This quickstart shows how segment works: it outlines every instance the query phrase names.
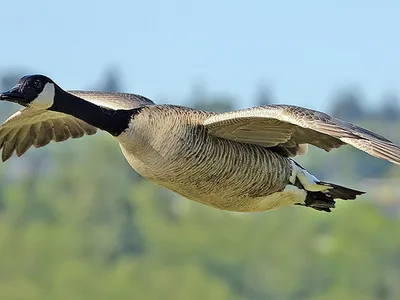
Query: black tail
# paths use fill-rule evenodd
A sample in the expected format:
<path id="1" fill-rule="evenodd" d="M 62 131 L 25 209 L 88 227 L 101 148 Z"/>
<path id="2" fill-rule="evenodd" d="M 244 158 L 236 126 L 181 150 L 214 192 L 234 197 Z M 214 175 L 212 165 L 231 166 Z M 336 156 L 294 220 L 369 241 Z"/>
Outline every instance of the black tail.
<path id="1" fill-rule="evenodd" d="M 332 188 L 328 190 L 328 193 L 335 199 L 349 200 L 353 200 L 356 199 L 356 196 L 361 195 L 366 193 L 364 192 L 352 189 L 338 185 L 330 183 L 324 182 L 320 182 L 317 184 L 327 186 Z"/>
<path id="2" fill-rule="evenodd" d="M 307 191 L 307 195 L 306 197 L 305 204 L 299 204 L 308 207 L 321 211 L 330 212 L 335 206 L 335 199 L 350 200 L 356 199 L 356 196 L 361 195 L 366 193 L 361 191 L 360 191 L 329 183 L 323 182 L 318 182 L 319 185 L 327 186 L 331 188 L 323 192 L 315 192 Z"/>

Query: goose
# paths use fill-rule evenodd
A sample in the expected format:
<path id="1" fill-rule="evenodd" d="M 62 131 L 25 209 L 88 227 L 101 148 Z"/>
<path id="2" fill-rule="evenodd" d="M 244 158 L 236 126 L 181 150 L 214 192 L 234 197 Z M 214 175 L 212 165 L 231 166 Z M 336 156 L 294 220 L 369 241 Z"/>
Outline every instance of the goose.
<path id="1" fill-rule="evenodd" d="M 384 137 L 365 129 L 315 110 L 293 105 L 265 105 L 219 113 L 195 109 L 183 106 L 167 104 L 156 104 L 149 99 L 135 94 L 64 90 L 49 77 L 39 74 L 23 76 L 14 87 L 0 95 L 0 100 L 17 103 L 24 108 L 9 117 L 0 127 L 0 147 L 3 163 L 15 153 L 20 157 L 32 146 L 37 148 L 45 146 L 51 141 L 58 142 L 93 134 L 99 129 L 107 132 L 116 139 L 124 156 L 132 168 L 143 177 L 188 199 L 222 210 L 238 212 L 261 212 L 292 205 L 309 207 L 318 211 L 331 212 L 337 200 L 352 200 L 365 192 L 320 180 L 295 161 L 295 157 L 306 155 L 309 144 L 327 151 L 346 145 L 350 145 L 375 157 L 400 165 L 400 147 Z"/>

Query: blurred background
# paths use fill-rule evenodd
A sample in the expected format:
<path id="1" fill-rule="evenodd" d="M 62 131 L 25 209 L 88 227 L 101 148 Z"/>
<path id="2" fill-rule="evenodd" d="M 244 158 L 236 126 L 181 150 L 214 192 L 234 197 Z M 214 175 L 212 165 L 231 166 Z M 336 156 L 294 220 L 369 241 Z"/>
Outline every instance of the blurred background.
<path id="1" fill-rule="evenodd" d="M 298 161 L 320 178 L 369 192 L 357 201 L 340 202 L 331 215 L 300 207 L 289 207 L 263 213 L 245 214 L 220 211 L 184 199 L 143 179 L 132 170 L 120 152 L 117 142 L 104 132 L 96 135 L 30 150 L 22 158 L 13 158 L 0 166 L 0 299 L 178 299 L 294 299 L 394 299 L 400 299 L 400 168 L 347 147 L 327 153 L 314 148 Z M 91 1 L 17 1 L 1 2 L 0 89 L 9 89 L 23 74 L 40 73 L 48 75 L 65 89 L 117 91 L 143 94 L 158 103 L 170 103 L 221 111 L 272 103 L 287 103 L 322 110 L 342 119 L 361 125 L 400 143 L 400 55 L 399 22 L 400 3 L 396 1 L 226 1 Z M 16 105 L 0 103 L 1 121 L 18 109 Z"/>

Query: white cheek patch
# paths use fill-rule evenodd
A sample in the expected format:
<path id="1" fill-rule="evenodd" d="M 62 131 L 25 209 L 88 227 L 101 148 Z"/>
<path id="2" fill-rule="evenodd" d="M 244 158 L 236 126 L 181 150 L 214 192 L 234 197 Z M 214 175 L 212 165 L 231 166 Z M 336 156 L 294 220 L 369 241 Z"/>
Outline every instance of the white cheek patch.
<path id="1" fill-rule="evenodd" d="M 38 109 L 46 109 L 52 106 L 54 102 L 55 91 L 55 87 L 53 83 L 46 83 L 45 87 L 44 88 L 40 94 L 29 104 L 30 107 Z"/>

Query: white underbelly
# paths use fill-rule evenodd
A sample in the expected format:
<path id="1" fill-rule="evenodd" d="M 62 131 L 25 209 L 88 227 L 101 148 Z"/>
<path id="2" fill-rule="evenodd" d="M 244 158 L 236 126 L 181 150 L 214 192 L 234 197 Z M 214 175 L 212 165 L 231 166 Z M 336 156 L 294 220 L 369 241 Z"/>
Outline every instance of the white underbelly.
<path id="1" fill-rule="evenodd" d="M 122 151 L 129 164 L 142 176 L 160 185 L 177 193 L 186 198 L 218 209 L 239 212 L 252 212 L 269 210 L 297 203 L 304 203 L 306 192 L 293 186 L 287 186 L 284 190 L 280 191 L 283 187 L 274 189 L 276 191 L 266 189 L 264 194 L 269 196 L 251 196 L 251 190 L 245 190 L 240 182 L 240 178 L 225 176 L 218 177 L 217 183 L 212 177 L 207 179 L 203 176 L 199 176 L 189 168 L 185 170 L 177 169 L 175 164 L 171 164 L 158 153 L 153 151 L 149 151 L 142 153 L 136 152 L 134 156 L 132 151 L 128 151 L 121 146 Z M 264 180 L 256 180 L 262 185 L 268 173 L 264 168 L 261 168 Z M 184 170 L 184 175 L 176 176 L 177 173 L 182 173 Z"/>
<path id="2" fill-rule="evenodd" d="M 248 211 L 264 211 L 268 210 L 275 209 L 285 206 L 292 205 L 299 203 L 304 204 L 307 192 L 292 185 L 288 185 L 282 192 L 277 192 L 267 196 L 256 198 L 254 206 L 250 207 Z"/>

